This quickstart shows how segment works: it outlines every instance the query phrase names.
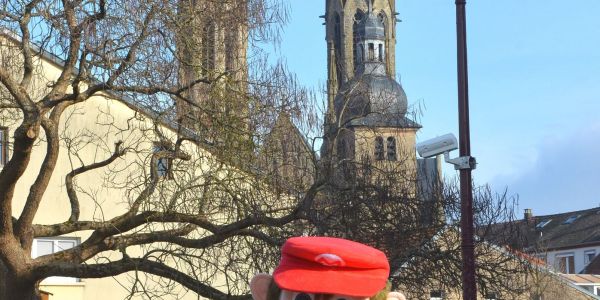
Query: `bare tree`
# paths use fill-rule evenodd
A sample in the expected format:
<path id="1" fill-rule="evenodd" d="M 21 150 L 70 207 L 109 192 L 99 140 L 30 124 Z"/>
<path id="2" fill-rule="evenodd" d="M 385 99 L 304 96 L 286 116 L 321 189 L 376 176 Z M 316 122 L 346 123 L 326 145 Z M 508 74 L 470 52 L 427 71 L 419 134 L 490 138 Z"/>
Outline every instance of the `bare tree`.
<path id="1" fill-rule="evenodd" d="M 324 131 L 322 121 L 308 92 L 300 86 L 283 64 L 269 65 L 260 46 L 277 41 L 280 27 L 286 20 L 285 8 L 276 0 L 146 1 L 28 1 L 0 0 L 1 43 L 0 98 L 2 125 L 12 129 L 11 155 L 0 172 L 0 299 L 37 299 L 41 280 L 53 276 L 100 278 L 129 273 L 128 295 L 155 298 L 172 292 L 175 283 L 204 297 L 215 299 L 249 299 L 246 283 L 252 274 L 267 271 L 276 264 L 278 247 L 290 235 L 313 234 L 344 236 L 385 249 L 391 260 L 397 284 L 426 284 L 430 278 L 449 278 L 445 285 L 459 287 L 459 244 L 453 239 L 451 248 L 439 249 L 428 242 L 438 233 L 457 221 L 458 193 L 433 180 L 427 194 L 421 191 L 413 152 L 403 153 L 400 146 L 389 161 L 375 161 L 368 156 L 342 154 L 350 120 L 342 120 L 325 131 L 327 154 L 320 158 L 314 150 Z M 78 234 L 83 241 L 71 249 L 31 258 L 33 239 Z M 510 216 L 507 198 L 493 204 L 489 193 L 481 193 L 478 209 L 480 228 Z M 502 279 L 503 258 L 494 258 L 489 265 L 479 265 L 483 285 L 492 285 Z M 48 194 L 60 186 L 66 189 L 59 206 L 65 208 L 61 215 L 44 219 L 44 209 L 53 204 Z M 220 57 L 205 44 L 219 38 L 224 40 Z M 232 37 L 214 28 L 221 24 L 240 29 Z M 404 262 L 422 260 L 421 269 L 405 271 Z"/>
<path id="2" fill-rule="evenodd" d="M 186 1 L 0 1 L 0 24 L 2 31 L 0 80 L 3 125 L 11 128 L 11 155 L 0 172 L 0 299 L 37 299 L 39 281 L 51 276 L 90 278 L 108 277 L 130 272 L 129 295 L 160 296 L 171 291 L 174 282 L 204 297 L 219 299 L 248 298 L 246 284 L 249 274 L 266 270 L 274 264 L 278 244 L 296 227 L 287 225 L 303 218 L 321 184 L 317 181 L 306 188 L 294 201 L 283 201 L 272 193 L 252 158 L 264 139 L 267 129 L 281 112 L 297 112 L 307 98 L 286 69 L 280 65 L 269 67 L 260 51 L 260 44 L 276 41 L 280 24 L 285 21 L 285 8 L 275 0 L 215 1 L 219 4 L 242 5 L 244 14 L 233 8 L 222 16 L 231 26 L 241 22 L 245 29 L 235 39 L 250 44 L 237 47 L 254 47 L 244 76 L 232 76 L 232 69 L 197 73 L 182 80 L 181 71 L 199 62 L 184 56 L 184 21 L 195 22 L 211 15 L 200 9 L 191 16 L 180 13 Z M 83 241 L 71 249 L 31 258 L 33 239 L 78 234 Z M 211 116 L 210 127 L 221 129 L 218 134 L 181 126 L 182 118 L 175 110 L 175 102 L 192 108 L 202 123 L 202 116 Z M 60 199 L 66 211 L 49 222 L 43 210 L 51 205 L 47 194 L 64 184 L 67 196 Z M 237 124 L 214 105 L 234 96 L 248 102 Z M 206 92 L 212 103 L 198 101 L 197 92 Z"/>

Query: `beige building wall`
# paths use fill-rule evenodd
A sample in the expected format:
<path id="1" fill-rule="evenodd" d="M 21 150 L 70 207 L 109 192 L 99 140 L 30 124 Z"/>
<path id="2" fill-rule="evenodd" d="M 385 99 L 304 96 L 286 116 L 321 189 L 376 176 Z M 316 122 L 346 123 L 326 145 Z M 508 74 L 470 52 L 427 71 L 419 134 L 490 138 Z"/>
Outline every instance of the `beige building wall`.
<path id="1" fill-rule="evenodd" d="M 129 209 L 138 191 L 134 186 L 143 182 L 149 175 L 154 143 L 160 140 L 157 134 L 154 120 L 148 115 L 121 100 L 109 95 L 99 95 L 69 108 L 64 114 L 60 124 L 61 140 L 61 147 L 57 165 L 34 220 L 35 224 L 52 224 L 61 223 L 69 219 L 70 211 L 69 200 L 65 186 L 65 175 L 83 164 L 88 165 L 108 158 L 115 149 L 115 143 L 122 142 L 122 148 L 128 148 L 128 154 L 117 160 L 108 167 L 95 170 L 76 177 L 81 207 L 80 220 L 105 221 L 124 213 Z M 64 280 L 53 278 L 43 281 L 40 286 L 41 290 L 51 293 L 50 299 L 77 300 L 124 299 L 129 293 L 127 287 L 131 285 L 136 275 L 131 272 L 114 277 L 99 279 Z M 230 172 L 241 173 L 216 160 L 210 153 L 192 142 L 186 141 L 183 145 L 184 151 L 193 157 L 184 166 L 191 172 L 186 173 L 192 177 L 199 177 L 205 172 L 215 172 L 215 168 L 225 176 Z M 40 169 L 46 152 L 43 134 L 40 140 L 34 147 L 28 169 L 16 186 L 13 208 L 13 215 L 18 217 L 24 206 L 26 196 Z M 48 82 L 58 78 L 60 71 L 60 65 L 48 59 L 41 59 L 37 57 L 35 62 L 38 72 L 32 88 L 32 94 L 41 96 Z M 0 125 L 9 127 L 10 142 L 19 119 L 14 111 L 2 110 L 0 117 Z M 163 299 L 199 299 L 198 295 L 175 284 L 172 291 L 173 295 Z M 111 251 L 90 259 L 88 263 L 105 262 L 105 259 L 121 259 L 122 253 Z M 176 132 L 169 127 L 160 124 L 158 131 L 171 142 L 175 140 Z M 80 231 L 61 237 L 67 239 L 75 239 L 80 242 L 84 241 L 92 232 Z M 133 257 L 142 253 L 140 248 L 132 247 L 127 249 L 127 254 Z M 3 48 L 1 53 L 4 59 L 10 56 L 10 52 Z M 216 279 L 212 286 L 223 287 L 225 284 Z M 159 206 L 163 204 L 158 198 L 151 205 Z M 4 37 L 0 42 L 3 47 L 8 45 Z M 143 276 L 139 279 L 143 281 L 147 279 Z"/>

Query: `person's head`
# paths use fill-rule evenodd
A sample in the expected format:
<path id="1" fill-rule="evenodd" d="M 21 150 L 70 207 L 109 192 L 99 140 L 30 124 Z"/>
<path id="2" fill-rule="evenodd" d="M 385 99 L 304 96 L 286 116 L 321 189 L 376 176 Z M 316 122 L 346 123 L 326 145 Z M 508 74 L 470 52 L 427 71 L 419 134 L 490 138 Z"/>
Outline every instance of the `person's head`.
<path id="1" fill-rule="evenodd" d="M 283 247 L 280 264 L 275 270 L 273 276 L 266 274 L 258 274 L 251 280 L 250 287 L 254 300 L 356 300 L 375 299 L 379 300 L 392 299 L 403 300 L 404 296 L 400 293 L 390 292 L 387 280 L 389 273 L 389 264 L 384 253 L 371 247 L 344 239 L 324 237 L 297 237 L 287 240 Z"/>

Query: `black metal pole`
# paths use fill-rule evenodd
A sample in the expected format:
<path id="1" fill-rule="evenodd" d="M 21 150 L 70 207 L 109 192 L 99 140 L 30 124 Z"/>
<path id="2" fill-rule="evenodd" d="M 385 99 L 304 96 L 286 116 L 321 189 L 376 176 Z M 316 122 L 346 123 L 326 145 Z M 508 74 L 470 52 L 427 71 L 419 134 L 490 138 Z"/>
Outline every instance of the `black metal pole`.
<path id="1" fill-rule="evenodd" d="M 475 274 L 473 214 L 471 175 L 471 169 L 460 169 L 461 218 L 461 234 L 462 268 L 463 300 L 476 300 L 477 296 Z M 465 0 L 455 0 L 456 8 L 457 38 L 457 59 L 458 93 L 459 129 L 459 151 L 461 157 L 471 157 L 470 140 L 469 117 L 468 92 L 467 56 L 466 33 L 466 25 Z"/>

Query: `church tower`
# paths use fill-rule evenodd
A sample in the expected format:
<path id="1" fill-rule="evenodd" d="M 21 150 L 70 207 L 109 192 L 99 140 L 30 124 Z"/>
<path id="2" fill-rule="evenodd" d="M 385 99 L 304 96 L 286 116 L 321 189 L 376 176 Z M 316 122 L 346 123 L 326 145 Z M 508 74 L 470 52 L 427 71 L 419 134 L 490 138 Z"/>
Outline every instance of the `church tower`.
<path id="1" fill-rule="evenodd" d="M 394 78 L 394 53 L 389 49 L 394 49 L 393 24 L 386 16 L 393 15 L 393 1 L 362 0 L 344 1 L 328 0 L 328 43 L 330 56 L 329 75 L 330 100 L 328 110 L 322 156 L 341 167 L 337 171 L 339 175 L 352 177 L 353 169 L 358 170 L 358 166 L 370 165 L 383 172 L 409 174 L 405 181 L 414 183 L 417 171 L 417 162 L 415 150 L 416 131 L 422 126 L 406 117 L 408 103 L 406 95 L 402 87 Z M 353 23 L 348 23 L 343 14 L 347 14 L 354 10 Z M 330 25 L 330 17 L 334 18 L 334 24 Z M 341 9 L 341 15 L 336 9 Z"/>
<path id="2" fill-rule="evenodd" d="M 333 113 L 333 101 L 337 93 L 343 84 L 352 79 L 359 64 L 358 60 L 359 56 L 357 46 L 359 24 L 365 17 L 370 8 L 384 26 L 384 40 L 385 70 L 387 75 L 395 78 L 395 53 L 396 35 L 395 30 L 396 22 L 395 0 L 326 0 L 326 12 L 325 17 L 328 65 L 328 79 L 327 83 L 328 95 L 328 113 Z"/>
<path id="3" fill-rule="evenodd" d="M 227 139 L 220 128 L 245 128 L 247 120 L 247 78 L 248 74 L 247 57 L 248 33 L 248 5 L 247 0 L 233 0 L 225 2 L 206 0 L 179 0 L 177 38 L 177 53 L 180 61 L 179 82 L 182 87 L 194 85 L 186 95 L 188 101 L 176 100 L 177 119 L 186 127 L 202 133 L 212 140 Z"/>

